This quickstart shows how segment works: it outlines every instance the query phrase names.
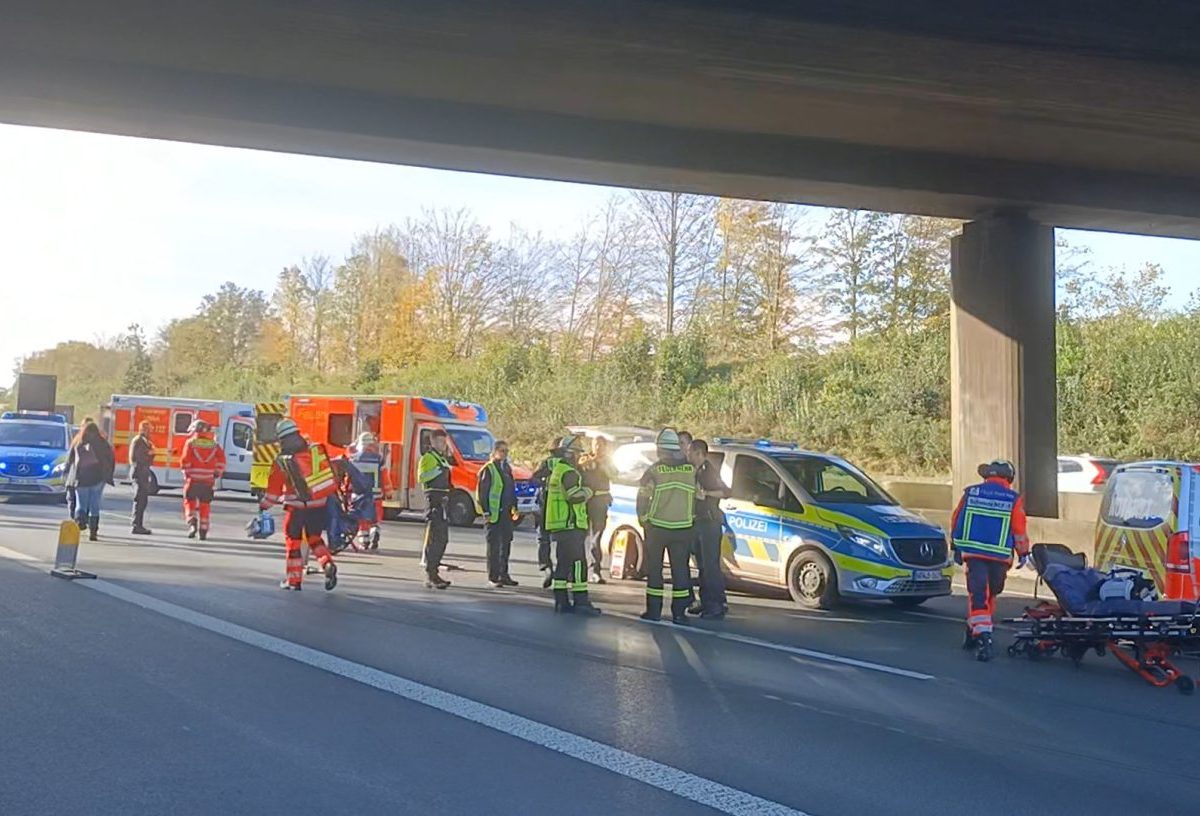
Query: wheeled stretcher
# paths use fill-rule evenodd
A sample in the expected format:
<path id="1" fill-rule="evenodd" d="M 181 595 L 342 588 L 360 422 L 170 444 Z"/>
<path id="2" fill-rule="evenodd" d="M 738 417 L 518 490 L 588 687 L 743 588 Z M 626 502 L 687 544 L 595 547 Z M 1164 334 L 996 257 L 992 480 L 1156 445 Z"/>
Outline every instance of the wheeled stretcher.
<path id="1" fill-rule="evenodd" d="M 1173 684 L 1183 694 L 1193 694 L 1196 682 L 1173 662 L 1182 657 L 1200 657 L 1200 613 L 1195 605 L 1187 603 L 1127 600 L 1105 602 L 1088 599 L 1069 591 L 1068 577 L 1087 579 L 1086 557 L 1058 544 L 1035 544 L 1031 553 L 1040 578 L 1046 579 L 1047 573 L 1063 575 L 1063 581 L 1045 580 L 1056 596 L 1056 602 L 1044 601 L 1027 609 L 1022 617 L 1006 621 L 1017 628 L 1016 638 L 1006 651 L 1014 657 L 1023 655 L 1035 660 L 1058 653 L 1078 665 L 1090 650 L 1100 656 L 1109 653 L 1156 688 Z"/>

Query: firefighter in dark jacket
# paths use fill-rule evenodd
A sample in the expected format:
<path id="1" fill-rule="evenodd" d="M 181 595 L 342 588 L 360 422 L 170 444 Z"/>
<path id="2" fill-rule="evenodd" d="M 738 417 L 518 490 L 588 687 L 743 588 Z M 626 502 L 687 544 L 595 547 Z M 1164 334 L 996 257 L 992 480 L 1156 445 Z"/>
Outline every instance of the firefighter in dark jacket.
<path id="1" fill-rule="evenodd" d="M 637 499 L 637 514 L 645 535 L 646 609 L 641 618 L 657 622 L 661 616 L 665 592 L 663 582 L 664 553 L 669 554 L 671 571 L 671 613 L 673 622 L 680 625 L 687 624 L 686 612 L 691 596 L 690 557 L 693 539 L 696 486 L 695 467 L 684 457 L 676 430 L 668 428 L 661 430 L 656 440 L 658 460 L 646 469 L 640 483 Z"/>
<path id="2" fill-rule="evenodd" d="M 607 525 L 608 511 L 612 501 L 611 492 L 611 480 L 615 474 L 609 456 L 608 439 L 598 436 L 592 439 L 592 452 L 581 458 L 578 469 L 583 477 L 585 485 L 592 491 L 592 496 L 588 501 L 587 507 L 589 526 L 587 541 L 587 552 L 590 563 L 590 580 L 600 584 L 606 583 L 603 573 L 603 561 L 602 538 Z"/>
<path id="3" fill-rule="evenodd" d="M 152 531 L 145 526 L 145 514 L 153 485 L 152 469 L 155 457 L 155 450 L 151 437 L 153 424 L 149 421 L 142 421 L 139 426 L 139 433 L 132 439 L 129 449 L 129 458 L 130 474 L 135 487 L 132 511 L 132 535 L 150 535 Z"/>
<path id="4" fill-rule="evenodd" d="M 485 520 L 488 579 L 492 587 L 517 586 L 518 582 L 512 579 L 509 573 L 509 561 L 515 521 L 517 517 L 517 503 L 514 477 L 508 458 L 508 443 L 502 440 L 495 442 L 490 460 L 480 471 L 477 500 Z"/>
<path id="5" fill-rule="evenodd" d="M 577 436 L 563 437 L 558 447 L 558 457 L 547 481 L 546 500 L 546 528 L 551 534 L 556 545 L 553 585 L 556 612 L 596 615 L 601 611 L 590 603 L 584 546 L 588 528 L 587 502 L 591 495 L 576 467 L 577 459 L 582 447 Z"/>
<path id="6" fill-rule="evenodd" d="M 688 612 L 709 619 L 722 619 L 726 613 L 725 584 L 721 566 L 721 546 L 725 519 L 719 502 L 732 494 L 722 480 L 717 467 L 707 458 L 708 446 L 706 440 L 698 439 L 691 442 L 688 449 L 688 459 L 696 469 L 695 532 L 700 589 L 699 600 Z"/>

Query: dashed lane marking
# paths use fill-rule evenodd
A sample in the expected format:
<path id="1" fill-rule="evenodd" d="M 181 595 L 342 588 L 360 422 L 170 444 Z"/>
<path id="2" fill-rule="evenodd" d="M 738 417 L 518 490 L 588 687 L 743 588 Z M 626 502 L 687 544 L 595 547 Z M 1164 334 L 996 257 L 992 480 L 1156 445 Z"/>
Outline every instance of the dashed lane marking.
<path id="1" fill-rule="evenodd" d="M 795 655 L 817 661 L 849 666 L 861 669 L 922 681 L 936 680 L 935 676 L 906 669 L 814 650 L 782 644 L 741 635 L 692 626 L 680 627 L 665 621 L 652 622 L 642 621 L 638 616 L 625 613 L 608 613 L 612 616 L 629 619 L 652 625 L 670 628 L 684 636 L 697 635 Z"/>

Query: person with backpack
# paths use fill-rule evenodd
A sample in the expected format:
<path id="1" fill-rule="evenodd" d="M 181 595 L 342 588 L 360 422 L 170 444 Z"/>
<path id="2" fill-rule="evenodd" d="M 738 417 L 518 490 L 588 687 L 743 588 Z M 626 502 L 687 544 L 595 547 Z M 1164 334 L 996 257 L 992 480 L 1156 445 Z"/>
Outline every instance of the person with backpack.
<path id="1" fill-rule="evenodd" d="M 281 451 L 272 464 L 266 488 L 260 501 L 259 512 L 265 512 L 278 503 L 284 505 L 284 529 L 286 560 L 286 576 L 279 585 L 282 590 L 301 591 L 305 569 L 302 547 L 306 542 L 324 574 L 326 591 L 331 590 L 338 584 L 337 567 L 324 540 L 328 517 L 327 502 L 337 494 L 337 473 L 324 445 L 310 442 L 302 435 L 296 422 L 289 417 L 282 417 L 275 426 Z"/>
<path id="2" fill-rule="evenodd" d="M 76 499 L 75 520 L 81 530 L 87 529 L 89 541 L 96 541 L 98 537 L 101 503 L 105 486 L 113 484 L 115 462 L 113 449 L 104 437 L 94 419 L 90 417 L 84 419 L 77 434 L 72 441 L 68 455 L 66 485 L 75 491 Z"/>

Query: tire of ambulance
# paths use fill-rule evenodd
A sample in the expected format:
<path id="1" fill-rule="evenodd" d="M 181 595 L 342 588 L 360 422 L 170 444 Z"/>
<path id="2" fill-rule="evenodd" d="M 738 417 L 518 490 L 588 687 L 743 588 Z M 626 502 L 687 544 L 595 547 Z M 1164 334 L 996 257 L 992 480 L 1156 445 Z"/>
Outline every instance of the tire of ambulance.
<path id="1" fill-rule="evenodd" d="M 151 497 L 159 494 L 160 490 L 160 486 L 156 475 L 151 471 L 149 475 L 149 484 L 148 493 Z"/>
<path id="2" fill-rule="evenodd" d="M 476 517 L 476 512 L 473 499 L 465 492 L 457 490 L 450 495 L 447 505 L 447 519 L 450 525 L 460 527 L 468 527 L 474 524 Z"/>
<path id="3" fill-rule="evenodd" d="M 839 599 L 836 571 L 830 561 L 819 550 L 803 550 L 796 554 L 789 563 L 787 569 L 787 586 L 792 599 L 799 607 L 810 609 L 829 609 L 835 606 Z"/>

